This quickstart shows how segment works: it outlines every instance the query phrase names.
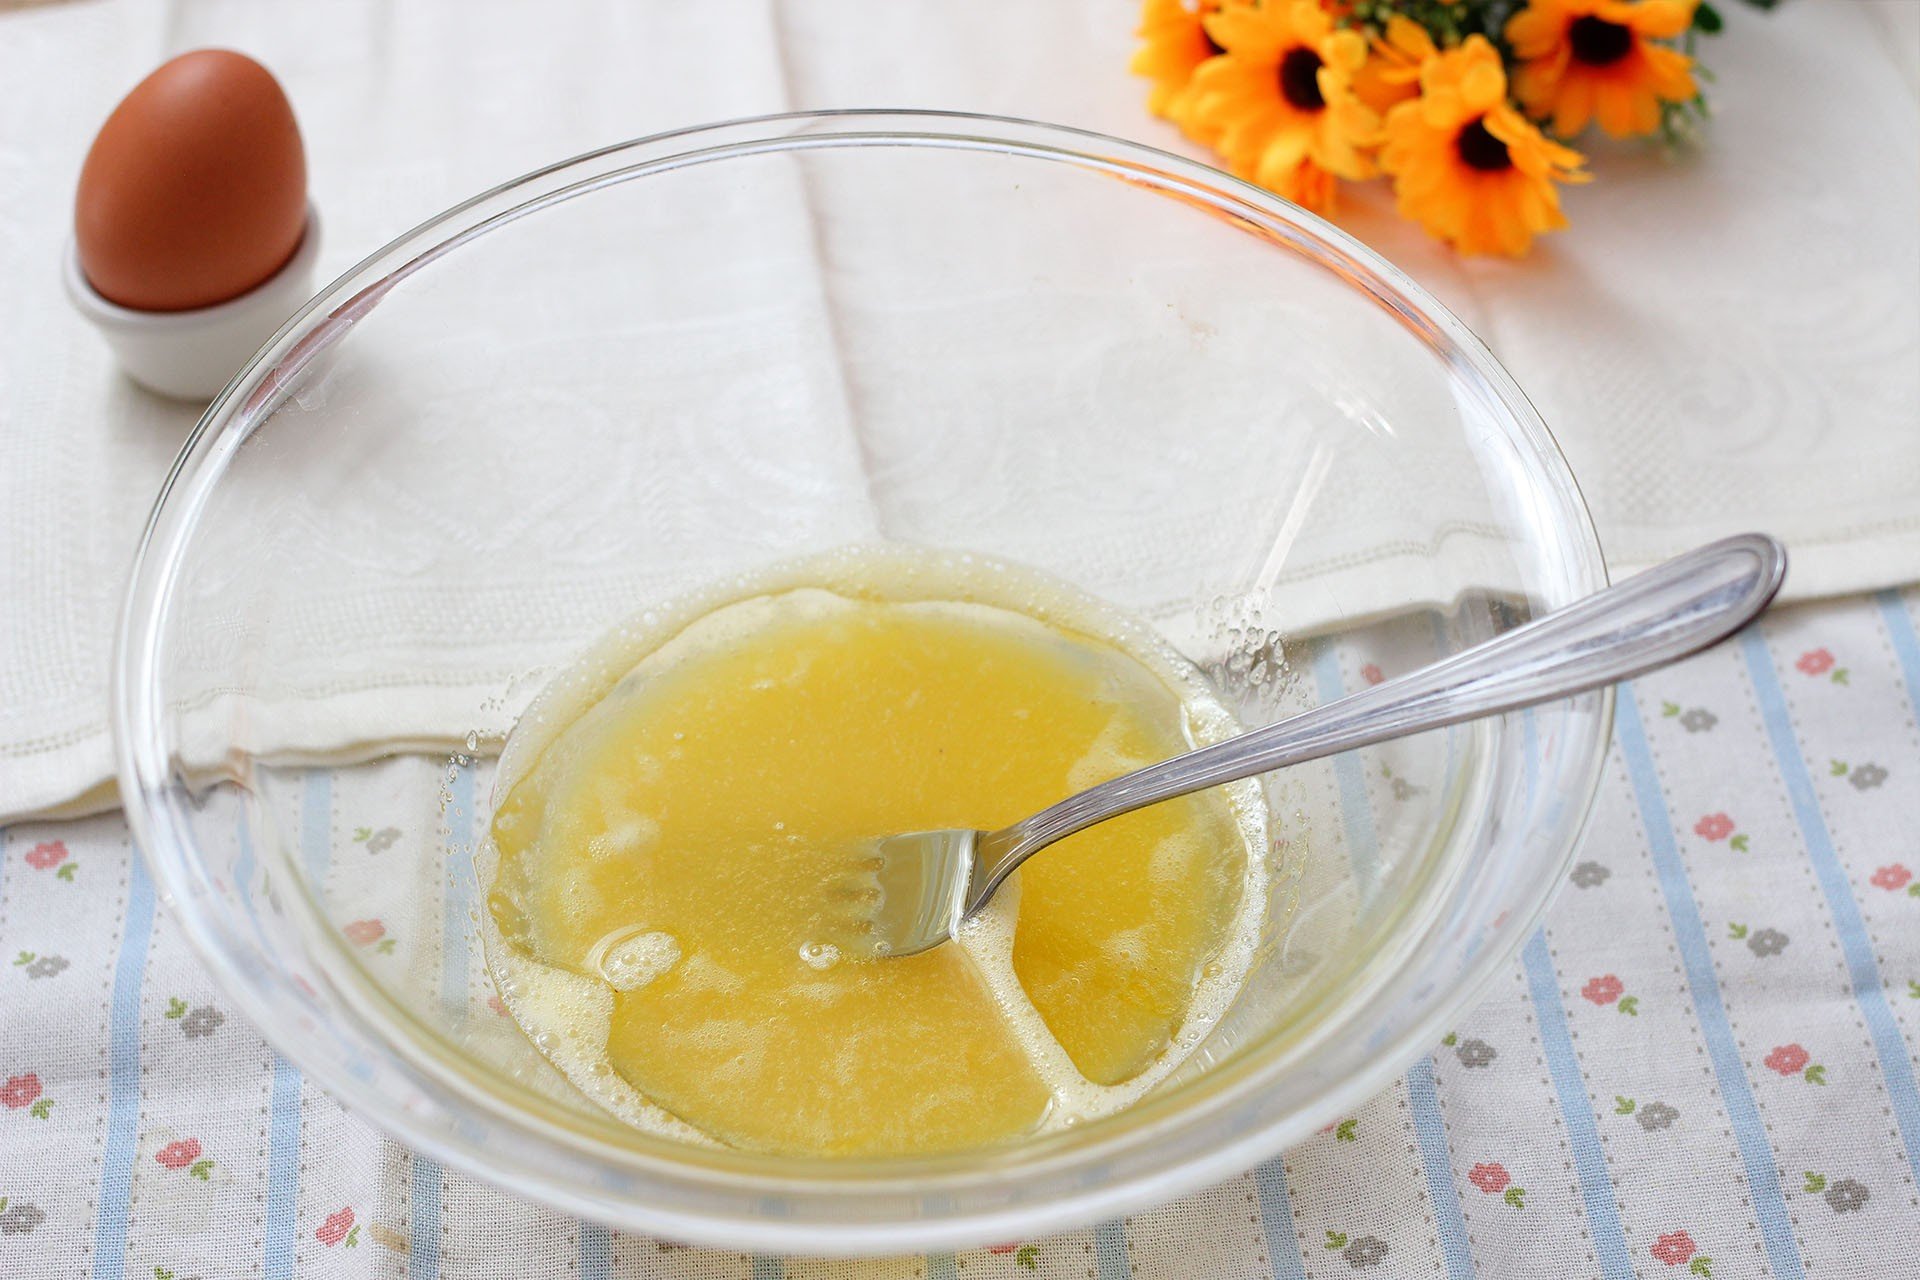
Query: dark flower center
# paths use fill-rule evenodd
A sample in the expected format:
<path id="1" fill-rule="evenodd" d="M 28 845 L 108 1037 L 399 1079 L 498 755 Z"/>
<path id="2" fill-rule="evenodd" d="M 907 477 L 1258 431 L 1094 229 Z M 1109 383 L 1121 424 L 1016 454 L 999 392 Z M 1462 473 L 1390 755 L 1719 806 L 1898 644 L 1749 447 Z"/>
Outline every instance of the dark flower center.
<path id="1" fill-rule="evenodd" d="M 1203 23 L 1200 28 L 1202 36 L 1210 52 L 1210 56 L 1220 56 L 1226 53 L 1226 49 L 1207 31 Z"/>
<path id="2" fill-rule="evenodd" d="M 1310 48 L 1296 47 L 1288 52 L 1279 64 L 1278 77 L 1281 92 L 1286 101 L 1297 109 L 1305 111 L 1316 111 L 1324 108 L 1326 103 L 1317 80 L 1317 73 L 1323 64 L 1321 57 Z"/>
<path id="3" fill-rule="evenodd" d="M 1461 130 L 1456 139 L 1456 149 L 1461 160 L 1469 167 L 1482 172 L 1501 172 L 1513 167 L 1508 145 L 1487 131 L 1483 118 L 1474 121 Z"/>
<path id="4" fill-rule="evenodd" d="M 1569 37 L 1573 56 L 1581 62 L 1595 66 L 1604 66 L 1621 60 L 1632 50 L 1633 32 L 1624 25 L 1588 15 L 1576 19 L 1569 27 Z"/>

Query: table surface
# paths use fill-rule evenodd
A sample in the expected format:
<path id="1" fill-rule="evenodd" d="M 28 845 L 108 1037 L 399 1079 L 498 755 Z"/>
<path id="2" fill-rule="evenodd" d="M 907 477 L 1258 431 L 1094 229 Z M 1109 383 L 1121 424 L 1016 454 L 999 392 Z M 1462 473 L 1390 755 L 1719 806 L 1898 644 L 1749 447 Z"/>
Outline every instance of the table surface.
<path id="1" fill-rule="evenodd" d="M 1300 1147 L 1235 1180 L 1123 1222 L 974 1252 L 852 1263 L 711 1253 L 579 1223 L 416 1157 L 344 1112 L 232 1014 L 162 910 L 118 816 L 14 826 L 0 836 L 0 1275 L 215 1278 L 219 1276 L 984 1277 L 1709 1276 L 1886 1275 L 1908 1264 L 1920 1216 L 1920 1102 L 1914 1072 L 1920 1025 L 1920 863 L 1910 816 L 1920 811 L 1920 589 L 1777 610 L 1758 631 L 1627 689 L 1601 793 L 1582 853 L 1548 918 L 1483 1002 L 1391 1088 Z M 1354 777 L 1356 795 L 1388 782 Z"/>

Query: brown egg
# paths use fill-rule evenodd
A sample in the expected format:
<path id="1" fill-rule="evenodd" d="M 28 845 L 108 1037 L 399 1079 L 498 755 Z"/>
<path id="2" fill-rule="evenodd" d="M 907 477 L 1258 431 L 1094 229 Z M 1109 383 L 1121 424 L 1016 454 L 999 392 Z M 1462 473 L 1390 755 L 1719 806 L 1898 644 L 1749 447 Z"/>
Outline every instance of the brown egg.
<path id="1" fill-rule="evenodd" d="M 290 103 L 273 74 L 242 53 L 202 49 L 173 58 L 132 89 L 103 125 L 82 167 L 76 199 L 76 242 L 81 268 L 93 289 L 128 309 L 174 311 L 210 306 L 239 296 L 275 274 L 296 251 L 306 228 L 306 175 L 304 149 Z"/>

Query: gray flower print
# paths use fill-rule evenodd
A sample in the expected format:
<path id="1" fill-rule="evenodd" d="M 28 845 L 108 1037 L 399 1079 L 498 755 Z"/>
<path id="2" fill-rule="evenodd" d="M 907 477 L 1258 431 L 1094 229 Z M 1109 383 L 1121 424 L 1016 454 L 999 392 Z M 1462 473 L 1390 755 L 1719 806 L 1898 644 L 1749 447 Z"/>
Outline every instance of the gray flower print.
<path id="1" fill-rule="evenodd" d="M 1755 955 L 1763 958 L 1779 954 L 1785 949 L 1789 941 L 1788 935 L 1774 928 L 1763 928 L 1753 932 L 1747 939 L 1747 945 Z"/>
<path id="2" fill-rule="evenodd" d="M 1610 869 L 1604 865 L 1593 861 L 1583 861 L 1575 866 L 1570 875 L 1570 879 L 1575 886 L 1584 889 L 1597 887 L 1610 877 Z"/>
<path id="3" fill-rule="evenodd" d="M 1870 1198 L 1870 1190 L 1856 1179 L 1844 1178 L 1830 1183 L 1823 1197 L 1835 1213 L 1844 1213 L 1858 1211 Z"/>
<path id="4" fill-rule="evenodd" d="M 1460 1042 L 1455 1051 L 1458 1059 L 1466 1068 L 1479 1068 L 1487 1066 L 1497 1057 L 1497 1052 L 1492 1046 L 1477 1038 L 1470 1038 Z"/>
<path id="5" fill-rule="evenodd" d="M 189 1039 L 209 1037 L 224 1021 L 224 1014 L 215 1007 L 202 1005 L 194 1009 L 183 1018 L 180 1024 L 183 1035 Z"/>
<path id="6" fill-rule="evenodd" d="M 25 973 L 31 980 L 55 976 L 69 967 L 70 962 L 62 955 L 41 955 L 25 966 Z"/>
<path id="7" fill-rule="evenodd" d="M 1342 1257 L 1353 1267 L 1357 1269 L 1374 1266 L 1381 1262 L 1388 1253 L 1388 1245 L 1383 1241 L 1370 1235 L 1355 1238 L 1342 1252 Z"/>
<path id="8" fill-rule="evenodd" d="M 1678 1110 L 1670 1105 L 1663 1102 L 1655 1101 L 1648 1104 L 1638 1110 L 1635 1117 L 1638 1124 L 1647 1132 L 1669 1128 L 1679 1114 Z"/>
<path id="9" fill-rule="evenodd" d="M 1717 717 L 1707 709 L 1695 707 L 1687 710 L 1679 718 L 1679 723 L 1688 733 L 1697 733 L 1711 730 L 1717 723 Z"/>
<path id="10" fill-rule="evenodd" d="M 1426 788 L 1410 783 L 1407 779 L 1397 776 L 1391 779 L 1391 789 L 1395 800 L 1404 801 L 1416 795 L 1423 794 Z"/>
<path id="11" fill-rule="evenodd" d="M 0 1214 L 0 1234 L 14 1235 L 29 1233 L 44 1222 L 45 1214 L 38 1206 L 24 1202 L 15 1202 Z"/>
<path id="12" fill-rule="evenodd" d="M 372 854 L 378 854 L 384 851 L 395 843 L 402 833 L 398 829 L 391 827 L 384 827 L 369 838 L 366 845 L 368 852 Z"/>
<path id="13" fill-rule="evenodd" d="M 1888 776 L 1887 770 L 1873 762 L 1853 768 L 1848 775 L 1848 782 L 1855 788 L 1862 791 L 1880 786 Z"/>

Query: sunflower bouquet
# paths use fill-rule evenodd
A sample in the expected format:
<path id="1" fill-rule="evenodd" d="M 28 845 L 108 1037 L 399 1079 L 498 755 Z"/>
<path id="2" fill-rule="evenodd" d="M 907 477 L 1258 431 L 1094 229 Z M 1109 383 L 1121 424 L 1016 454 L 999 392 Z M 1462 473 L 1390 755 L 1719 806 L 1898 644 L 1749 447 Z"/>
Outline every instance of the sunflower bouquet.
<path id="1" fill-rule="evenodd" d="M 1677 143 L 1705 114 L 1694 40 L 1721 29 L 1721 16 L 1704 0 L 1145 0 L 1133 70 L 1151 80 L 1148 108 L 1217 153 L 1233 173 L 1317 212 L 1333 210 L 1340 181 L 1390 180 L 1399 211 L 1463 253 L 1524 254 L 1537 234 L 1566 226 L 1558 187 L 1589 180 L 1584 157 L 1567 144 L 1592 126 L 1614 137 L 1658 135 Z"/>

